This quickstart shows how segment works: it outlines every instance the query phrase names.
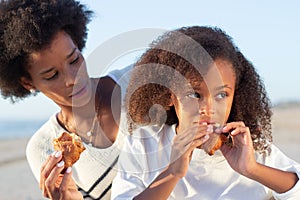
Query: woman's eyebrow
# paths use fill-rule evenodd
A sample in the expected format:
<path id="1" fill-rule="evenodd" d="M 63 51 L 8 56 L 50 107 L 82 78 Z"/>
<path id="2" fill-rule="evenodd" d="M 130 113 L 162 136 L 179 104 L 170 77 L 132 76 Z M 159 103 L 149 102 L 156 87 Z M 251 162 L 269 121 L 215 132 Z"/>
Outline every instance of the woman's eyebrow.
<path id="1" fill-rule="evenodd" d="M 68 54 L 66 58 L 68 59 L 69 58 L 73 55 L 77 48 L 75 47 L 70 54 Z"/>
<path id="2" fill-rule="evenodd" d="M 53 70 L 55 68 L 51 67 L 53 68 L 50 68 L 44 71 L 40 72 L 40 76 L 41 75 L 45 74 Z"/>
<path id="3" fill-rule="evenodd" d="M 73 55 L 77 48 L 76 47 L 72 49 L 72 52 L 67 55 L 66 58 L 67 59 L 71 57 Z M 53 68 L 50 68 L 40 73 L 40 75 L 46 74 L 47 73 L 53 70 Z"/>

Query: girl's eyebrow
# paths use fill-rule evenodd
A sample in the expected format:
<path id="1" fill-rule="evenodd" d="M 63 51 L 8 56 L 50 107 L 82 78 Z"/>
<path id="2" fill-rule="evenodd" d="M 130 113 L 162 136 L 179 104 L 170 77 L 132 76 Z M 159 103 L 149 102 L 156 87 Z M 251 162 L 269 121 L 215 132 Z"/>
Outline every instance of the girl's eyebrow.
<path id="1" fill-rule="evenodd" d="M 220 90 L 226 88 L 230 89 L 231 91 L 232 89 L 232 88 L 226 84 L 215 88 L 215 90 Z"/>

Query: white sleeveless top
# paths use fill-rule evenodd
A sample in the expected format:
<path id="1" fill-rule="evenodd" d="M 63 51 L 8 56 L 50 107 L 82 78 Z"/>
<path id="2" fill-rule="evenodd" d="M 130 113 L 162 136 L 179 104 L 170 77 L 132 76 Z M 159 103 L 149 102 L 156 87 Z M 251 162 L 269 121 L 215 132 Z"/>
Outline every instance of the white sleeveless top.
<path id="1" fill-rule="evenodd" d="M 73 176 L 76 183 L 83 194 L 84 197 L 88 199 L 110 199 L 112 181 L 116 174 L 116 165 L 120 151 L 122 150 L 123 138 L 127 133 L 126 122 L 126 114 L 123 105 L 122 107 L 119 132 L 116 140 L 113 145 L 107 148 L 99 149 L 84 143 L 86 150 L 82 152 L 79 160 L 72 167 Z M 58 122 L 56 117 L 57 113 L 52 115 L 48 121 L 33 135 L 27 145 L 26 152 L 26 156 L 30 167 L 34 175 L 39 182 L 40 179 L 40 168 L 47 158 L 54 150 L 52 141 L 59 136 L 62 132 L 66 131 Z M 108 76 L 112 78 L 117 83 L 120 85 L 122 94 L 122 100 L 124 98 L 129 80 L 129 73 L 132 66 L 130 66 L 120 70 L 115 70 L 108 73 Z"/>

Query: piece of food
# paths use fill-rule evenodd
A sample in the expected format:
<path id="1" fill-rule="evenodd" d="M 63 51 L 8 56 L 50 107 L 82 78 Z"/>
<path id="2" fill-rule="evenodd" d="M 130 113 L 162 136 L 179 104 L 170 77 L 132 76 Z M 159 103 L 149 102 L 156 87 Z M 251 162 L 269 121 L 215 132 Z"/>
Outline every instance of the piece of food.
<path id="1" fill-rule="evenodd" d="M 217 131 L 217 133 L 215 130 L 220 127 L 218 126 L 214 126 L 213 128 L 214 132 L 209 135 L 209 138 L 206 142 L 201 145 L 201 147 L 205 152 L 211 156 L 214 155 L 215 151 L 217 151 L 228 139 L 225 135 L 220 132 Z"/>
<path id="2" fill-rule="evenodd" d="M 73 133 L 71 133 L 63 132 L 61 136 L 60 137 L 53 140 L 54 149 L 62 152 L 62 159 L 65 163 L 65 168 L 72 166 L 80 157 L 80 155 L 85 149 L 84 145 L 83 145 L 80 137 Z"/>

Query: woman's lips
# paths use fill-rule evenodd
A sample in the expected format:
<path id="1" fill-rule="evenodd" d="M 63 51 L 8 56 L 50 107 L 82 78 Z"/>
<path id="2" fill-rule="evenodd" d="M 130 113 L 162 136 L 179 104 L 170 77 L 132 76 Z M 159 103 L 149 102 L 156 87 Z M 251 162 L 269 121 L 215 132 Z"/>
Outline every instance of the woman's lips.
<path id="1" fill-rule="evenodd" d="M 81 96 L 85 93 L 86 89 L 86 86 L 83 87 L 79 90 L 73 93 L 72 93 L 70 97 L 77 97 Z"/>

